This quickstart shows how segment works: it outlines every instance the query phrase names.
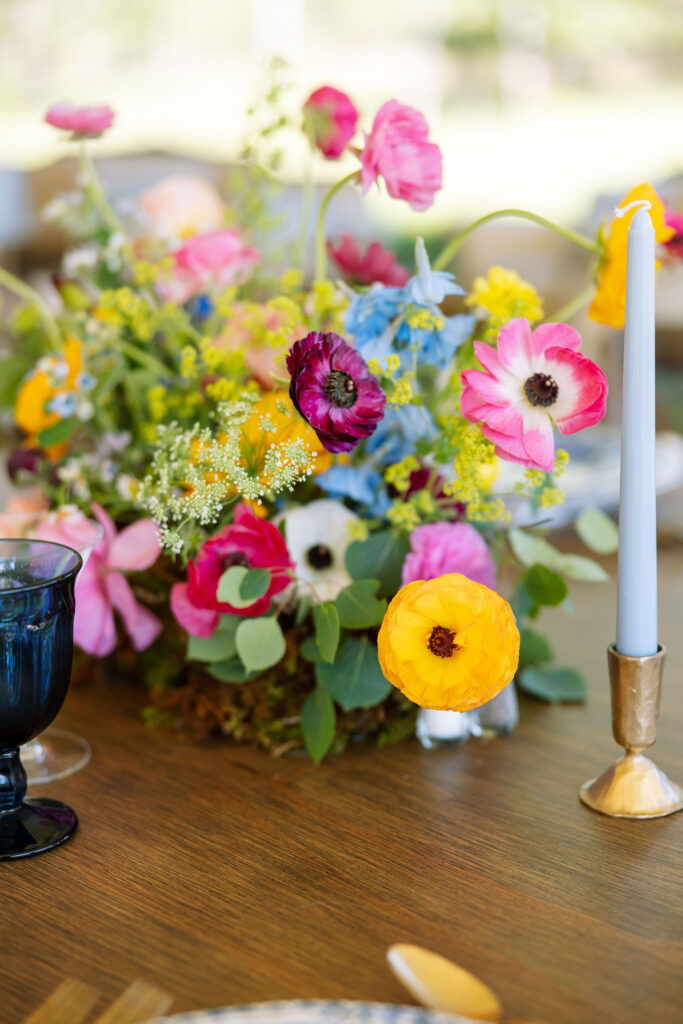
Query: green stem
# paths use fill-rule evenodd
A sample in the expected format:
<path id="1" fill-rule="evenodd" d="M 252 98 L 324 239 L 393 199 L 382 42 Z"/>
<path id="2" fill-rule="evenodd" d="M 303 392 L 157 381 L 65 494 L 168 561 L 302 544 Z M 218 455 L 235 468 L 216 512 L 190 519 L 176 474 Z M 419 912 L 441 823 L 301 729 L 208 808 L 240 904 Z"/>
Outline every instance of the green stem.
<path id="1" fill-rule="evenodd" d="M 0 266 L 0 284 L 4 285 L 7 289 L 36 308 L 42 320 L 48 340 L 52 349 L 58 352 L 61 348 L 60 333 L 56 322 L 43 299 L 35 290 L 5 269 Z"/>
<path id="2" fill-rule="evenodd" d="M 163 363 L 155 357 L 143 350 L 141 350 L 132 344 L 123 340 L 119 340 L 118 345 L 122 353 L 134 362 L 158 374 L 163 377 L 168 377 L 170 373 L 169 368 Z"/>
<path id="3" fill-rule="evenodd" d="M 555 323 L 567 321 L 576 313 L 592 298 L 595 291 L 595 287 L 592 283 L 576 295 L 568 302 L 551 316 L 547 317 L 546 321 Z"/>
<path id="4" fill-rule="evenodd" d="M 315 280 L 320 281 L 325 279 L 327 267 L 327 256 L 324 223 L 326 211 L 332 198 L 346 185 L 357 177 L 359 171 L 354 171 L 347 175 L 330 188 L 323 198 L 319 209 L 316 236 L 316 257 Z"/>
<path id="5" fill-rule="evenodd" d="M 453 257 L 467 237 L 483 224 L 493 220 L 505 217 L 515 217 L 528 220 L 550 230 L 594 255 L 599 255 L 603 252 L 601 246 L 593 240 L 583 235 L 561 226 L 547 219 L 526 210 L 513 208 L 497 210 L 478 219 L 455 235 L 433 264 L 433 269 L 440 270 L 449 265 Z"/>
<path id="6" fill-rule="evenodd" d="M 129 262 L 132 262 L 132 250 L 124 226 L 112 208 L 106 197 L 89 150 L 86 141 L 82 140 L 80 150 L 81 167 L 84 180 L 84 190 L 99 213 L 103 221 L 110 232 L 119 234 L 125 239 L 125 249 Z"/>

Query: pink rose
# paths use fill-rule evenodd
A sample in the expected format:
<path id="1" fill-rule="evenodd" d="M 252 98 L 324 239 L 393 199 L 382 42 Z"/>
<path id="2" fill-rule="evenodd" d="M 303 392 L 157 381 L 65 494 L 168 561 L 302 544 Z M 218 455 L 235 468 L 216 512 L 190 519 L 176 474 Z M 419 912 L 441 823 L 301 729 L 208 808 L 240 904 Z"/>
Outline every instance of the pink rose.
<path id="1" fill-rule="evenodd" d="M 442 187 L 442 157 L 439 147 L 428 140 L 428 126 L 421 112 L 391 99 L 383 105 L 376 114 L 370 135 L 366 135 L 365 147 L 361 153 L 361 178 L 364 193 L 381 176 L 385 181 L 388 193 L 394 198 L 403 199 L 415 210 L 425 210 L 433 203 L 435 192 Z"/>
<path id="2" fill-rule="evenodd" d="M 236 228 L 194 236 L 173 253 L 174 267 L 169 280 L 158 283 L 159 291 L 165 300 L 181 304 L 198 294 L 209 291 L 216 287 L 225 287 L 245 281 L 249 271 L 261 260 L 259 251 L 246 245 Z"/>
<path id="3" fill-rule="evenodd" d="M 371 242 L 363 254 L 358 243 L 349 235 L 343 235 L 335 247 L 328 242 L 328 251 L 341 271 L 355 284 L 368 285 L 377 282 L 387 286 L 403 287 L 410 276 L 409 271 L 398 262 L 394 253 L 386 249 L 377 241 Z"/>
<path id="4" fill-rule="evenodd" d="M 55 104 L 49 108 L 44 118 L 47 123 L 60 129 L 71 132 L 75 138 L 94 138 L 98 137 L 111 126 L 114 120 L 115 114 L 111 107 L 105 105 L 99 106 L 79 106 L 69 103 L 63 102 Z"/>
<path id="5" fill-rule="evenodd" d="M 225 204 L 215 187 L 207 180 L 191 175 L 173 175 L 141 193 L 137 201 L 147 231 L 151 236 L 176 244 L 191 236 L 219 230 L 223 226 L 225 218 Z"/>
<path id="6" fill-rule="evenodd" d="M 406 557 L 402 569 L 402 585 L 418 580 L 430 580 L 448 573 L 459 573 L 492 589 L 496 587 L 496 564 L 482 535 L 469 523 L 459 522 L 451 523 L 442 522 L 419 526 L 412 531 L 410 538 L 411 550 Z"/>
<path id="7" fill-rule="evenodd" d="M 253 617 L 262 615 L 268 610 L 272 597 L 288 587 L 295 566 L 290 557 L 283 536 L 273 523 L 259 518 L 245 505 L 239 505 L 235 511 L 233 523 L 225 527 L 202 545 L 196 560 L 188 562 L 188 582 L 174 585 L 171 592 L 171 609 L 179 624 L 193 636 L 207 637 L 213 634 L 222 613 Z M 232 566 L 244 566 L 248 568 L 266 568 L 272 573 L 267 593 L 246 608 L 237 608 L 217 599 L 218 583 L 224 572 Z"/>
<path id="8" fill-rule="evenodd" d="M 330 86 L 324 86 L 314 91 L 304 103 L 304 122 L 313 142 L 328 159 L 338 159 L 355 133 L 358 117 L 358 112 L 349 97 L 344 93 Z"/>

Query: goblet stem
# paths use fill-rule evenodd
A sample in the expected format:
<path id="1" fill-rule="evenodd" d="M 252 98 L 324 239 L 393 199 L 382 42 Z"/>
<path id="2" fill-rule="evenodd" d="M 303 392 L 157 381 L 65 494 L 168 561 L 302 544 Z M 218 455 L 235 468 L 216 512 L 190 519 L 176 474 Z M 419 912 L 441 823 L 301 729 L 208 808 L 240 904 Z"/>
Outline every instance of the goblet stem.
<path id="1" fill-rule="evenodd" d="M 25 797 L 27 788 L 27 777 L 19 756 L 19 747 L 0 751 L 0 814 L 20 809 Z"/>

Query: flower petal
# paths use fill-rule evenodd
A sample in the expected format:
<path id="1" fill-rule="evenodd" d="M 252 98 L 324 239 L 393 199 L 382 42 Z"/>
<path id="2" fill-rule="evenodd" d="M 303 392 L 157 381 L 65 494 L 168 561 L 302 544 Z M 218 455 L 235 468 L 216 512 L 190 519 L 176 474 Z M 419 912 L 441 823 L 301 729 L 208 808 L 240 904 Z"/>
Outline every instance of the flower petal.
<path id="1" fill-rule="evenodd" d="M 151 519 L 141 519 L 125 528 L 111 540 L 107 560 L 108 565 L 112 568 L 123 570 L 142 570 L 150 567 L 157 559 L 161 551 L 157 527 Z"/>
<path id="2" fill-rule="evenodd" d="M 564 434 L 572 433 L 599 422 L 604 417 L 608 384 L 604 373 L 593 361 L 574 351 L 564 348 L 552 348 L 545 351 L 541 372 L 549 372 L 559 387 L 557 399 L 548 411 Z"/>
<path id="3" fill-rule="evenodd" d="M 105 576 L 104 585 L 112 605 L 116 608 L 120 615 L 135 650 L 143 650 L 151 645 L 161 631 L 162 625 L 159 619 L 137 602 L 129 583 L 120 572 L 110 572 Z"/>
<path id="4" fill-rule="evenodd" d="M 524 427 L 522 437 L 522 443 L 532 465 L 547 472 L 552 472 L 554 465 L 554 446 L 552 422 L 546 411 L 541 408 L 530 408 L 524 415 Z"/>
<path id="5" fill-rule="evenodd" d="M 180 625 L 189 633 L 194 636 L 206 638 L 212 635 L 219 621 L 220 614 L 217 610 L 197 607 L 188 597 L 188 585 L 184 583 L 176 583 L 171 590 L 170 603 L 173 614 Z"/>
<path id="6" fill-rule="evenodd" d="M 107 595 L 101 587 L 94 563 L 89 562 L 81 572 L 76 582 L 75 599 L 74 640 L 79 647 L 88 653 L 100 657 L 108 656 L 116 648 L 117 638 L 112 608 Z"/>
<path id="7" fill-rule="evenodd" d="M 535 329 L 531 336 L 531 345 L 533 357 L 541 355 L 550 347 L 565 348 L 575 351 L 579 351 L 582 341 L 580 334 L 572 327 L 563 323 L 546 323 Z"/>
<path id="8" fill-rule="evenodd" d="M 523 382 L 533 373 L 532 360 L 531 332 L 529 322 L 524 318 L 517 318 L 508 322 L 498 334 L 498 356 L 503 367 Z"/>

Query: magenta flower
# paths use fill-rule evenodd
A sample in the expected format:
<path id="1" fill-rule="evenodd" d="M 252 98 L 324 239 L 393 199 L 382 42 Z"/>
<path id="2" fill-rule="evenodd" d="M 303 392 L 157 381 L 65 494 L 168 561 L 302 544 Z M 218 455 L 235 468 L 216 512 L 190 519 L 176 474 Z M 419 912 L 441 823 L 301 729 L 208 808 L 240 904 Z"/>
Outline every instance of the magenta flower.
<path id="1" fill-rule="evenodd" d="M 193 236 L 173 253 L 174 266 L 169 279 L 159 283 L 159 291 L 165 300 L 182 304 L 197 294 L 209 291 L 216 287 L 227 287 L 245 280 L 249 272 L 260 260 L 260 251 L 245 244 L 236 228 Z"/>
<path id="2" fill-rule="evenodd" d="M 327 159 L 338 159 L 355 133 L 358 119 L 358 112 L 348 95 L 330 86 L 323 86 L 312 93 L 303 105 L 305 126 L 310 133 L 313 142 Z"/>
<path id="3" fill-rule="evenodd" d="M 74 138 L 97 138 L 112 125 L 115 115 L 113 109 L 107 105 L 95 106 L 78 106 L 64 101 L 53 105 L 48 110 L 44 119 L 48 124 L 63 130 L 71 132 Z"/>
<path id="4" fill-rule="evenodd" d="M 665 225 L 674 229 L 675 234 L 665 243 L 665 249 L 674 259 L 683 260 L 683 214 L 665 207 Z"/>
<path id="5" fill-rule="evenodd" d="M 290 396 L 294 405 L 305 420 L 312 426 L 324 447 L 334 453 L 351 451 L 360 440 L 372 434 L 383 416 L 386 402 L 382 389 L 370 373 L 366 364 L 358 352 L 335 333 L 312 332 L 294 344 L 287 355 L 287 368 L 290 374 Z"/>
<path id="6" fill-rule="evenodd" d="M 406 200 L 414 210 L 425 210 L 433 203 L 435 194 L 442 186 L 442 158 L 440 148 L 428 139 L 429 130 L 426 120 L 420 112 L 391 99 L 383 105 L 376 114 L 370 135 L 366 135 L 366 144 L 360 155 L 361 163 L 361 179 L 364 193 L 381 175 L 391 197 Z"/>
<path id="7" fill-rule="evenodd" d="M 410 536 L 410 551 L 405 558 L 402 569 L 402 585 L 418 580 L 431 580 L 447 573 L 459 573 L 492 589 L 496 587 L 496 564 L 482 535 L 469 523 L 459 522 L 454 523 L 440 522 L 420 526 L 414 529 Z"/>
<path id="8" fill-rule="evenodd" d="M 118 612 L 135 650 L 140 651 L 150 646 L 161 631 L 162 625 L 159 619 L 137 601 L 123 571 L 144 570 L 154 564 L 161 551 L 156 525 L 149 519 L 141 519 L 126 527 L 118 535 L 111 517 L 96 503 L 92 503 L 92 511 L 104 530 L 103 537 L 94 547 L 77 579 L 75 592 L 76 604 L 74 627 L 74 640 L 84 650 L 99 657 L 107 656 L 115 649 L 117 642 L 114 609 Z"/>
<path id="9" fill-rule="evenodd" d="M 171 591 L 171 608 L 176 619 L 187 632 L 197 637 L 207 637 L 213 634 L 222 613 L 253 617 L 263 615 L 270 607 L 271 599 L 289 585 L 295 567 L 289 555 L 283 535 L 273 523 L 259 518 L 245 505 L 239 505 L 235 511 L 233 522 L 203 544 L 195 561 L 188 562 L 188 582 L 175 584 Z M 272 574 L 267 592 L 248 607 L 236 608 L 217 599 L 217 590 L 220 577 L 231 566 L 244 566 L 248 568 L 267 568 Z"/>
<path id="10" fill-rule="evenodd" d="M 328 243 L 329 254 L 346 277 L 356 284 L 363 285 L 370 285 L 377 282 L 387 286 L 404 287 L 410 276 L 410 272 L 399 263 L 394 253 L 386 249 L 377 241 L 371 242 L 363 254 L 358 242 L 349 235 L 343 235 L 335 247 L 332 243 Z"/>
<path id="11" fill-rule="evenodd" d="M 469 421 L 481 424 L 482 434 L 495 444 L 496 452 L 503 459 L 550 472 L 554 465 L 553 421 L 562 434 L 572 434 L 597 423 L 604 417 L 608 385 L 604 373 L 594 362 L 578 353 L 581 342 L 580 335 L 570 326 L 563 324 L 543 324 L 532 333 L 527 319 L 519 318 L 509 322 L 499 333 L 497 350 L 482 342 L 475 342 L 475 352 L 485 371 L 469 370 L 462 372 L 464 388 L 461 398 L 461 410 Z"/>

